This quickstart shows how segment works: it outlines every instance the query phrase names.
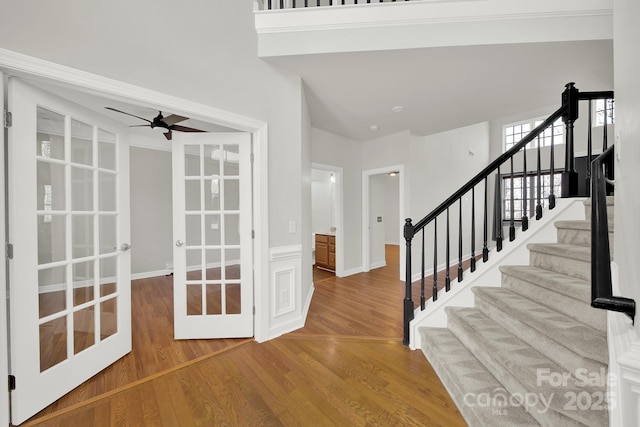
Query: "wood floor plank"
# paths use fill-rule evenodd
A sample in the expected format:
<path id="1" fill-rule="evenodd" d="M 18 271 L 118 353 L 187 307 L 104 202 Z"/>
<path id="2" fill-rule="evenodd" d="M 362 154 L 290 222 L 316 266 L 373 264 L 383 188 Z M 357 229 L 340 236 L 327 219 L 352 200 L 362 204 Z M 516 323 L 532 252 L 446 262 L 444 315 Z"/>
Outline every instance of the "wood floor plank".
<path id="1" fill-rule="evenodd" d="M 170 291 L 161 289 L 168 279 L 146 280 L 133 287 L 139 314 L 135 314 L 134 351 L 129 359 L 113 365 L 63 400 L 23 425 L 56 427 L 93 426 L 227 426 L 464 426 L 464 421 L 422 352 L 410 350 L 402 345 L 402 303 L 404 287 L 398 277 L 397 246 L 388 247 L 387 267 L 345 278 L 325 277 L 315 283 L 315 291 L 305 328 L 261 344 L 253 342 L 238 346 L 234 340 L 188 340 L 175 342 L 172 338 L 172 305 Z M 105 390 L 112 390 L 103 398 L 95 397 Z M 86 405 L 77 402 L 93 397 Z"/>

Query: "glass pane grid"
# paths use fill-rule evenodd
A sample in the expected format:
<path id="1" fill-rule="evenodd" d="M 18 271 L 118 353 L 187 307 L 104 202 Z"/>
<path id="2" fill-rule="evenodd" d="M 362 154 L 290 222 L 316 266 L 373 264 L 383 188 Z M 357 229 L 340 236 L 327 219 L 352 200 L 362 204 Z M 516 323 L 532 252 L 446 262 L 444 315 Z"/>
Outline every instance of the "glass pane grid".
<path id="1" fill-rule="evenodd" d="M 521 220 L 524 215 L 525 208 L 522 189 L 524 183 L 523 176 L 514 177 L 514 211 L 513 220 Z M 531 217 L 538 202 L 537 197 L 537 174 L 528 174 L 527 177 L 527 216 Z M 511 181 L 510 177 L 503 177 L 503 221 L 511 221 L 511 195 L 510 191 Z M 549 196 L 551 193 L 551 178 L 549 173 L 541 174 L 541 197 L 540 204 L 543 208 L 547 206 Z M 562 173 L 554 173 L 553 195 L 560 196 L 561 188 Z"/>
<path id="2" fill-rule="evenodd" d="M 38 252 L 41 372 L 54 366 L 117 332 L 116 310 L 119 293 L 117 287 L 117 250 L 115 242 L 118 215 L 116 202 L 117 166 L 117 139 L 115 134 L 99 130 L 91 125 L 38 108 L 37 162 L 38 166 L 38 199 L 37 210 L 39 242 Z M 104 228 L 103 220 L 113 225 Z M 102 248 L 108 244 L 109 250 Z"/>

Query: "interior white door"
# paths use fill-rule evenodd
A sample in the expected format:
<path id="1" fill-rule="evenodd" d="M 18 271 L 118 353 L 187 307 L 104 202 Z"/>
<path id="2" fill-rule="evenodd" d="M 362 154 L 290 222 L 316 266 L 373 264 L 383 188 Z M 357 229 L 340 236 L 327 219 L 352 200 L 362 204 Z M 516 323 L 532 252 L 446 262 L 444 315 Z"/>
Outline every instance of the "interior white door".
<path id="1" fill-rule="evenodd" d="M 245 337 L 254 336 L 253 304 L 251 174 L 251 135 L 247 133 L 195 133 L 183 134 L 173 132 L 173 164 L 174 278 L 174 333 L 176 339 Z"/>
<path id="2" fill-rule="evenodd" d="M 129 352 L 131 347 L 130 255 L 129 248 L 129 171 L 126 129 L 102 116 L 17 80 L 9 79 L 8 104 L 13 116 L 13 126 L 9 128 L 8 177 L 9 193 L 8 202 L 9 240 L 13 245 L 13 259 L 10 263 L 10 373 L 16 377 L 16 388 L 11 393 L 12 424 L 19 424 Z"/>

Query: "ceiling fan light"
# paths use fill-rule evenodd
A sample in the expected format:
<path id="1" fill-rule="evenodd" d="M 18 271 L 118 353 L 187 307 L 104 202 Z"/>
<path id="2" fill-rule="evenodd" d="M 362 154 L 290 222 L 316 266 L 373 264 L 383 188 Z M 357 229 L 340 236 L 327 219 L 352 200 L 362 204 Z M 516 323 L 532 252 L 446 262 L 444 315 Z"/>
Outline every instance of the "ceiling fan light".
<path id="1" fill-rule="evenodd" d="M 162 133 L 167 133 L 171 130 L 170 129 L 160 126 L 153 126 L 152 129 L 157 132 Z"/>

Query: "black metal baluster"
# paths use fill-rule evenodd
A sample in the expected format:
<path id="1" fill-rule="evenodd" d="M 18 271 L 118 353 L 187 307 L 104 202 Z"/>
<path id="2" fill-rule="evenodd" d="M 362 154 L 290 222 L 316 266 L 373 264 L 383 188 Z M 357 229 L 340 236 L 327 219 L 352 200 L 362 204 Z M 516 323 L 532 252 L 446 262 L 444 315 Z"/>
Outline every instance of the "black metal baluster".
<path id="1" fill-rule="evenodd" d="M 284 7 L 284 0 L 280 0 L 280 7 L 278 8 L 283 9 Z"/>
<path id="2" fill-rule="evenodd" d="M 605 152 L 608 147 L 608 134 L 607 127 L 608 123 L 607 106 L 607 99 L 604 99 L 604 117 L 603 138 L 603 147 L 602 151 Z"/>
<path id="3" fill-rule="evenodd" d="M 409 337 L 410 333 L 409 328 L 410 321 L 414 319 L 414 304 L 412 298 L 412 255 L 411 257 L 412 251 L 411 242 L 415 233 L 415 231 L 410 218 L 405 219 L 404 232 L 404 236 L 406 244 L 405 267 L 405 288 L 404 311 L 404 330 L 403 345 L 409 345 Z"/>
<path id="4" fill-rule="evenodd" d="M 591 173 L 592 151 L 592 108 L 593 100 L 589 100 L 588 107 L 588 128 L 587 143 L 588 145 L 587 150 L 587 154 L 588 158 L 586 172 L 586 188 L 587 194 L 589 194 L 591 186 L 590 187 L 591 177 Z"/>
<path id="5" fill-rule="evenodd" d="M 574 124 L 578 118 L 579 100 L 579 92 L 574 83 L 571 82 L 564 86 L 566 88 L 562 95 L 563 106 L 567 108 L 562 116 L 565 126 L 565 164 L 562 172 L 561 191 L 561 197 L 574 197 L 578 195 L 578 174 L 575 168 Z M 555 208 L 555 194 L 552 200 L 550 197 L 550 204 L 549 209 Z M 555 133 L 553 123 L 552 125 L 552 147 L 553 145 L 553 138 Z M 552 157 L 553 155 L 553 147 L 552 149 Z"/>
<path id="6" fill-rule="evenodd" d="M 488 248 L 487 244 L 488 238 L 488 179 L 489 178 L 485 177 L 484 182 L 485 187 L 484 190 L 484 213 L 483 236 L 483 262 L 487 263 L 488 259 Z"/>
<path id="7" fill-rule="evenodd" d="M 458 233 L 459 239 L 459 251 L 458 256 L 459 254 L 458 273 L 458 282 L 461 282 L 463 279 L 462 256 L 462 245 L 463 241 L 462 232 L 462 196 L 459 199 L 459 229 Z"/>
<path id="8" fill-rule="evenodd" d="M 521 218 L 521 229 L 523 232 L 528 230 L 528 196 L 527 194 L 529 186 L 528 186 L 527 163 L 527 150 L 526 145 L 523 151 L 523 166 L 524 172 L 522 180 L 523 202 L 523 210 Z"/>
<path id="9" fill-rule="evenodd" d="M 445 280 L 445 290 L 447 293 L 450 289 L 450 240 L 449 213 L 449 209 L 447 206 L 446 215 L 446 245 Z"/>
<path id="10" fill-rule="evenodd" d="M 271 10 L 272 8 L 272 0 L 268 0 L 268 5 L 267 3 L 268 10 Z"/>
<path id="11" fill-rule="evenodd" d="M 421 268 L 421 277 L 420 281 L 421 287 L 421 293 L 420 302 L 421 310 L 424 310 L 426 301 L 425 296 L 425 239 L 425 229 L 423 226 L 422 231 L 422 245 Z"/>
<path id="12" fill-rule="evenodd" d="M 472 189 L 472 196 L 471 227 L 471 253 L 470 268 L 471 272 L 474 272 L 476 268 L 475 249 L 475 191 L 475 185 Z"/>
<path id="13" fill-rule="evenodd" d="M 435 301 L 437 300 L 437 295 L 438 291 L 437 286 L 437 216 L 434 220 L 434 243 L 433 266 L 433 281 L 432 300 Z"/>
<path id="14" fill-rule="evenodd" d="M 499 193 L 495 196 L 500 198 L 499 208 L 497 205 L 498 212 L 493 215 L 497 216 L 497 221 L 496 245 L 496 249 L 499 253 L 502 249 L 503 237 L 503 233 L 502 214 L 504 202 L 503 197 L 502 181 L 502 177 L 500 171 L 500 166 L 498 166 L 496 180 L 498 180 L 498 185 L 496 185 L 498 192 Z"/>
<path id="15" fill-rule="evenodd" d="M 550 183 L 549 206 L 549 210 L 553 209 L 555 206 L 554 181 L 555 166 L 554 163 L 554 152 L 555 138 L 554 123 L 551 126 L 551 141 L 550 164 Z"/>
<path id="16" fill-rule="evenodd" d="M 515 212 L 515 198 L 514 193 L 515 195 L 514 179 L 513 160 L 513 156 L 511 156 L 510 161 L 510 187 L 511 185 L 510 192 L 510 216 L 509 239 L 510 242 L 515 240 L 515 218 L 514 220 Z"/>
<path id="17" fill-rule="evenodd" d="M 541 145 L 540 134 L 537 137 L 537 179 L 537 197 L 536 216 L 536 220 L 540 220 L 543 216 L 543 212 L 541 202 L 542 198 L 541 189 Z"/>

